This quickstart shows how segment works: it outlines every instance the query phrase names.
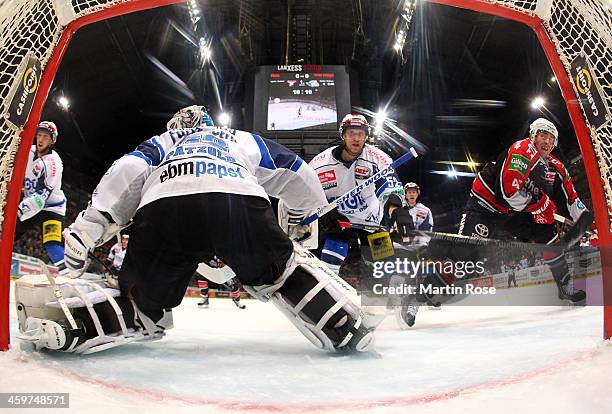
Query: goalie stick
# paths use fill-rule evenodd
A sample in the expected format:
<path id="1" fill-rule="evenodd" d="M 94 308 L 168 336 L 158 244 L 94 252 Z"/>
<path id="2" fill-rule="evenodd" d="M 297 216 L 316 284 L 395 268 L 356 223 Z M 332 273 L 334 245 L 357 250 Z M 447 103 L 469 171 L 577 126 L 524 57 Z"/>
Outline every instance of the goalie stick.
<path id="1" fill-rule="evenodd" d="M 43 271 L 53 290 L 54 295 L 58 302 L 70 325 L 73 330 L 79 330 L 78 326 L 65 301 L 65 299 L 61 290 L 57 285 L 54 278 L 50 273 L 46 264 L 42 260 L 38 259 L 38 260 L 42 267 Z"/>
<path id="2" fill-rule="evenodd" d="M 406 162 L 411 159 L 419 156 L 415 149 L 411 147 L 408 152 L 393 162 L 388 166 L 372 176 L 346 193 L 329 203 L 325 206 L 318 209 L 317 212 L 306 218 L 302 221 L 302 225 L 308 225 L 324 215 L 337 208 L 341 203 L 345 202 L 355 195 L 361 192 L 364 188 L 373 184 L 381 178 Z"/>

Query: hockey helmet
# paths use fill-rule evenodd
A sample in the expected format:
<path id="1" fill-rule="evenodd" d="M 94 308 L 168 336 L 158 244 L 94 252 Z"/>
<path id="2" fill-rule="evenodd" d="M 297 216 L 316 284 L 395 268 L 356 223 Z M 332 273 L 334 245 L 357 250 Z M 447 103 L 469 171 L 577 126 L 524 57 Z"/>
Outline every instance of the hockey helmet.
<path id="1" fill-rule="evenodd" d="M 413 182 L 409 182 L 404 185 L 404 191 L 406 192 L 410 189 L 416 189 L 417 193 L 417 195 L 420 195 L 420 189 L 419 185 Z"/>
<path id="2" fill-rule="evenodd" d="M 342 139 L 344 133 L 347 129 L 354 128 L 358 128 L 364 130 L 366 133 L 366 140 L 370 135 L 370 126 L 367 120 L 363 115 L 359 114 L 347 114 L 342 120 L 340 124 L 339 132 Z"/>
<path id="3" fill-rule="evenodd" d="M 53 143 L 55 143 L 57 139 L 58 135 L 58 131 L 57 127 L 54 122 L 48 121 L 41 121 L 38 126 L 37 128 L 37 132 L 39 131 L 44 132 L 49 134 L 51 138 Z"/>
<path id="4" fill-rule="evenodd" d="M 180 109 L 167 124 L 167 129 L 173 129 L 194 128 L 200 126 L 214 126 L 214 123 L 204 106 L 194 105 Z"/>
<path id="5" fill-rule="evenodd" d="M 533 143 L 534 138 L 537 133 L 542 131 L 547 132 L 554 136 L 554 147 L 556 147 L 558 143 L 558 133 L 557 129 L 554 124 L 550 121 L 544 118 L 539 118 L 531 123 L 530 128 L 530 138 Z"/>

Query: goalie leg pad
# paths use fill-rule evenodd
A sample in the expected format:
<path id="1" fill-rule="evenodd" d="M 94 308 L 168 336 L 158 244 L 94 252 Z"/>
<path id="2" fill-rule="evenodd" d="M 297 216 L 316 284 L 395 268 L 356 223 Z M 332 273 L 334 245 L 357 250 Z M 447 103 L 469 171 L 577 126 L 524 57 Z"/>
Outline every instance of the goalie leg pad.
<path id="1" fill-rule="evenodd" d="M 56 278 L 56 283 L 61 290 L 66 304 L 77 323 L 76 329 L 69 323 L 54 295 L 53 289 L 44 275 L 27 275 L 19 279 L 15 285 L 15 294 L 19 323 L 20 339 L 31 342 L 38 348 L 46 348 L 61 351 L 87 354 L 118 346 L 141 339 L 157 338 L 162 336 L 147 333 L 134 323 L 137 319 L 135 309 L 130 301 L 119 296 L 119 290 L 103 288 L 100 284 L 78 279 Z M 172 326 L 165 321 L 165 328 Z"/>
<path id="2" fill-rule="evenodd" d="M 347 350 L 366 351 L 373 346 L 373 330 L 363 324 L 361 309 L 356 303 L 356 291 L 331 271 L 309 252 L 294 242 L 294 252 L 288 261 L 284 272 L 274 285 L 253 287 L 245 286 L 246 290 L 260 300 L 273 302 L 308 339 L 317 347 L 328 350 Z"/>

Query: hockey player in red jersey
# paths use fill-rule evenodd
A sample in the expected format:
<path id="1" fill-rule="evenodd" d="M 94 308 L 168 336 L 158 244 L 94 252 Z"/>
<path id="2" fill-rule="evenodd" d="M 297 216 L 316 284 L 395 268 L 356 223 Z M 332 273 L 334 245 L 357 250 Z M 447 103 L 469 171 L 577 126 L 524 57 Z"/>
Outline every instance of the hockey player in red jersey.
<path id="1" fill-rule="evenodd" d="M 570 176 L 563 163 L 551 153 L 558 143 L 558 131 L 553 123 L 543 118 L 538 118 L 531 124 L 529 137 L 515 142 L 506 150 L 500 154 L 496 162 L 488 163 L 474 180 L 465 212 L 462 216 L 459 231 L 461 235 L 483 238 L 498 238 L 498 234 L 503 230 L 510 232 L 520 239 L 546 244 L 558 242 L 558 236 L 554 222 L 554 213 L 558 210 L 553 199 L 562 201 L 575 222 L 588 211 L 577 195 Z M 574 290 L 570 283 L 570 275 L 567 263 L 561 251 L 545 253 L 544 258 L 550 268 L 558 288 L 559 298 L 573 302 L 582 302 L 586 296 L 583 290 Z"/>

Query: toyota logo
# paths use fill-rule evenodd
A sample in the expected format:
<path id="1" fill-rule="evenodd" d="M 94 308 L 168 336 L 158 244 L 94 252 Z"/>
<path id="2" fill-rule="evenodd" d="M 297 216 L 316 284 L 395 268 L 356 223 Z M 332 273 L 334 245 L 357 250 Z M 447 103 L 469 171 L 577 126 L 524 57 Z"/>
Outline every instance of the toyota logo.
<path id="1" fill-rule="evenodd" d="M 476 233 L 483 237 L 487 238 L 489 234 L 489 230 L 487 226 L 483 224 L 479 223 L 480 224 L 476 224 L 475 229 Z"/>

